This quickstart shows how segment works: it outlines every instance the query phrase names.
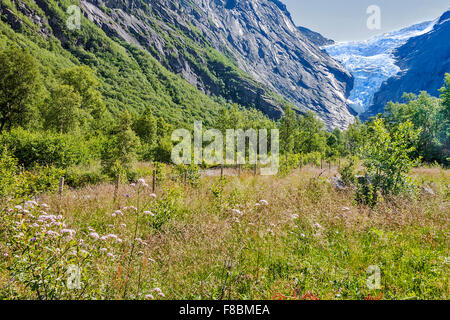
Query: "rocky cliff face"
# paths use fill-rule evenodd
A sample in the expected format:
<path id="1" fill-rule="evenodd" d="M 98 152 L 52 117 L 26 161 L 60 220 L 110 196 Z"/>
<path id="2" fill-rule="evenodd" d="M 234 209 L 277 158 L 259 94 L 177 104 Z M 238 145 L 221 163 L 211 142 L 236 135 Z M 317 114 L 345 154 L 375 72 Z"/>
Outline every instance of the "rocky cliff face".
<path id="1" fill-rule="evenodd" d="M 326 38 L 319 33 L 313 31 L 307 28 L 303 27 L 299 26 L 301 27 L 298 27 L 299 31 L 303 34 L 314 44 L 319 47 L 331 45 L 335 43 L 335 41 L 330 39 Z"/>
<path id="2" fill-rule="evenodd" d="M 297 106 L 299 111 L 314 110 L 330 128 L 336 127 L 345 128 L 353 121 L 354 117 L 347 105 L 347 99 L 353 83 L 352 77 L 343 67 L 324 52 L 294 25 L 284 5 L 279 0 L 251 0 L 247 1 L 227 0 L 146 0 L 81 0 L 82 8 L 87 16 L 105 31 L 110 37 L 116 37 L 148 51 L 170 70 L 183 76 L 186 80 L 208 94 L 219 95 L 247 106 L 257 107 L 273 118 L 281 117 L 282 111 L 280 96 Z"/>
<path id="3" fill-rule="evenodd" d="M 394 52 L 394 57 L 398 66 L 401 70 L 400 72 L 386 81 L 381 87 L 374 97 L 373 104 L 366 113 L 362 115 L 362 119 L 366 119 L 383 111 L 387 101 L 400 102 L 404 92 L 417 94 L 421 91 L 425 91 L 434 96 L 439 96 L 439 89 L 443 86 L 445 73 L 450 72 L 450 9 L 440 17 L 434 25 L 431 31 L 416 37 L 411 38 Z"/>

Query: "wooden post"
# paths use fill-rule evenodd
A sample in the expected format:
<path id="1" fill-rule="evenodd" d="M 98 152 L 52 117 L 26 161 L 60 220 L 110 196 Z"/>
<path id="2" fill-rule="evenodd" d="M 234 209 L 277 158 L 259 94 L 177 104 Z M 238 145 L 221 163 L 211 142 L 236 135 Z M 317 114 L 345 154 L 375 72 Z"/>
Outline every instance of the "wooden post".
<path id="1" fill-rule="evenodd" d="M 62 197 L 64 186 L 64 177 L 61 177 L 59 183 L 58 196 L 59 194 L 58 211 L 61 211 L 61 205 Z"/>
<path id="2" fill-rule="evenodd" d="M 61 200 L 61 198 L 63 193 L 64 185 L 64 177 L 61 177 L 59 183 L 59 187 L 58 194 Z"/>
<path id="3" fill-rule="evenodd" d="M 238 174 L 240 178 L 241 175 L 241 164 L 238 164 Z"/>
<path id="4" fill-rule="evenodd" d="M 221 179 L 223 179 L 224 172 L 224 168 L 222 163 L 221 165 Z"/>
<path id="5" fill-rule="evenodd" d="M 254 176 L 258 175 L 257 174 L 257 163 L 255 163 L 254 168 Z"/>
<path id="6" fill-rule="evenodd" d="M 184 172 L 184 188 L 186 188 L 187 184 L 187 168 Z"/>
<path id="7" fill-rule="evenodd" d="M 156 189 L 156 171 L 154 168 L 153 172 L 152 183 L 152 192 L 155 193 Z"/>
<path id="8" fill-rule="evenodd" d="M 114 196 L 114 202 L 118 201 L 117 200 L 119 188 L 120 182 L 120 175 L 119 173 L 116 177 L 115 185 Z"/>

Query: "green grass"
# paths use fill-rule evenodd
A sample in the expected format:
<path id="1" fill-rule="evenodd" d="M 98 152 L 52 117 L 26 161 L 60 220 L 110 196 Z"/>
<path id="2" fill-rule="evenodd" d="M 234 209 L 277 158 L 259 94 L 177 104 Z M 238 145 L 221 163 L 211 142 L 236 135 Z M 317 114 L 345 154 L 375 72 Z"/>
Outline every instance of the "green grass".
<path id="1" fill-rule="evenodd" d="M 333 170 L 317 178 L 321 171 L 311 166 L 281 177 L 253 177 L 249 172 L 240 177 L 227 177 L 222 182 L 216 177 L 203 177 L 197 187 L 184 187 L 182 181 L 164 180 L 158 187 L 156 199 L 150 196 L 149 188 L 121 185 L 116 204 L 113 199 L 114 186 L 106 185 L 66 191 L 61 199 L 54 195 L 43 196 L 39 202 L 47 202 L 51 208 L 49 213 L 61 213 L 67 226 L 77 231 L 74 239 L 86 241 L 83 245 L 74 244 L 72 248 L 84 248 L 90 254 L 82 264 L 86 288 L 82 291 L 62 289 L 66 277 L 62 277 L 63 284 L 55 281 L 53 285 L 61 290 L 54 298 L 103 299 L 150 299 L 149 294 L 155 299 L 306 299 L 314 297 L 321 299 L 448 299 L 448 261 L 449 173 L 439 169 L 417 169 L 413 175 L 420 179 L 426 176 L 434 191 L 435 195 L 421 194 L 415 199 L 399 197 L 389 201 L 381 201 L 374 209 L 354 204 L 352 191 L 337 191 L 323 177 L 335 174 Z M 17 273 L 19 258 L 14 257 L 8 239 L 3 238 L 0 248 L 2 298 L 38 298 L 36 291 L 26 287 L 17 278 L 12 282 L 7 267 Z M 381 272 L 381 289 L 369 289 L 366 284 L 372 274 L 367 272 L 370 266 L 377 266 Z M 115 234 L 124 242 L 94 241 L 88 236 L 90 228 L 100 235 Z M 125 216 L 111 216 L 119 207 Z M 41 261 L 40 267 L 45 270 L 54 268 Z M 140 165 L 141 172 L 152 172 L 144 165 Z M 268 205 L 254 205 L 261 200 L 266 200 Z M 155 288 L 161 288 L 164 297 L 159 295 Z M 114 260 L 106 256 L 106 252 L 113 253 Z M 132 209 L 123 209 L 134 205 L 140 214 Z M 135 241 L 136 222 L 138 226 L 136 237 L 143 240 Z M 142 212 L 149 210 L 153 213 L 153 217 Z M 8 257 L 2 256 L 5 251 L 9 253 Z M 44 249 L 37 247 L 44 256 Z M 103 246 L 107 252 L 99 251 Z M 174 173 L 167 172 L 167 178 Z"/>

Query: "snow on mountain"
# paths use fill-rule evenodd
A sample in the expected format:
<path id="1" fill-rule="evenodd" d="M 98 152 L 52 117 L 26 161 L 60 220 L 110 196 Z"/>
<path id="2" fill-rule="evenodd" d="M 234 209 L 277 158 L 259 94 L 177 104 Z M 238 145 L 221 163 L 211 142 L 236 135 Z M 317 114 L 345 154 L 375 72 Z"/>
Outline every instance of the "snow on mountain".
<path id="1" fill-rule="evenodd" d="M 424 34 L 432 30 L 436 21 L 429 21 L 418 24 L 396 31 L 373 37 L 368 40 L 364 41 L 343 42 L 323 47 L 326 52 L 340 62 L 351 72 L 355 79 L 354 87 L 349 97 L 348 102 L 352 109 L 359 114 L 363 113 L 371 104 L 375 93 L 379 90 L 383 82 L 389 78 L 397 74 L 400 70 L 396 63 L 393 53 L 395 49 L 406 43 L 408 39 Z"/>

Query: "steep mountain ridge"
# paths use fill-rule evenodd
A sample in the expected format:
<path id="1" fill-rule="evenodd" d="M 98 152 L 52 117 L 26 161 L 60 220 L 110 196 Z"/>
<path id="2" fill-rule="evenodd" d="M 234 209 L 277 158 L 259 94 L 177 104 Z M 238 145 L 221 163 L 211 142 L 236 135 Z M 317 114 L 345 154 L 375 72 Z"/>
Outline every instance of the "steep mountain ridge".
<path id="1" fill-rule="evenodd" d="M 282 102 L 270 92 L 274 92 L 295 105 L 301 111 L 308 109 L 316 111 L 330 128 L 337 127 L 344 128 L 353 121 L 353 115 L 345 103 L 352 86 L 352 77 L 342 66 L 321 50 L 295 27 L 282 2 L 271 0 L 236 1 L 212 0 L 181 0 L 176 2 L 167 0 L 142 1 L 134 0 L 125 1 L 111 0 L 80 0 L 82 7 L 88 18 L 93 21 L 111 37 L 116 37 L 147 50 L 168 69 L 183 76 L 187 81 L 208 94 L 220 95 L 244 105 L 257 107 L 273 118 L 278 118 L 282 112 Z M 227 65 L 214 51 L 221 52 L 234 66 Z"/>

